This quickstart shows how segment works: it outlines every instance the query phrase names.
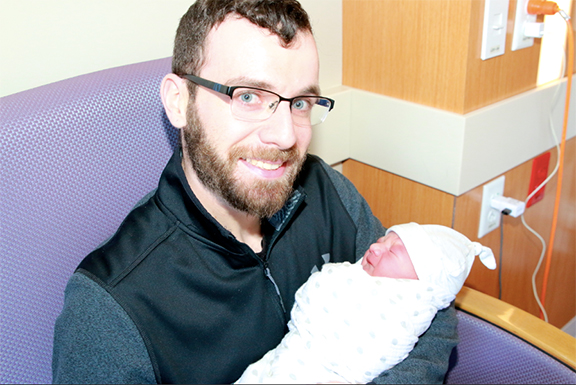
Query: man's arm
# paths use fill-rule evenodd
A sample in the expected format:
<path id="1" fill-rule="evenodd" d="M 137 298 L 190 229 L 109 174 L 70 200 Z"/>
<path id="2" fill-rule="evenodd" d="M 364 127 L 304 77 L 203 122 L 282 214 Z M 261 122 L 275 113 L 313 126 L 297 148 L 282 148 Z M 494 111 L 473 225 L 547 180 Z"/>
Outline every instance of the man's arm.
<path id="1" fill-rule="evenodd" d="M 384 372 L 372 381 L 377 384 L 414 384 L 418 383 L 435 384 L 439 384 L 443 383 L 445 375 L 448 369 L 449 358 L 452 351 L 459 341 L 456 329 L 457 323 L 456 311 L 453 303 L 447 308 L 439 311 L 427 331 L 421 335 L 416 345 L 405 360 L 402 361 L 392 368 Z"/>
<path id="2" fill-rule="evenodd" d="M 83 274 L 75 273 L 70 279 L 66 288 L 64 308 L 55 325 L 53 357 L 52 365 L 53 373 L 53 383 L 156 383 L 152 364 L 143 340 L 135 325 L 120 305 L 101 287 Z"/>

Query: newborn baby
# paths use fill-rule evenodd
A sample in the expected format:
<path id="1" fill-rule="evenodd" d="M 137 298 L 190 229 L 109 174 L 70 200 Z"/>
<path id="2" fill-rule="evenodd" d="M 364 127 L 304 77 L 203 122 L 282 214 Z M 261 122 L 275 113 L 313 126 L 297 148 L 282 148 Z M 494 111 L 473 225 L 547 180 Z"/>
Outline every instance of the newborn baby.
<path id="1" fill-rule="evenodd" d="M 461 288 L 470 271 L 476 254 L 489 269 L 496 269 L 496 263 L 491 250 L 445 226 L 410 223 L 391 227 L 355 264 L 345 263 L 325 264 L 320 272 L 314 273 L 298 291 L 288 327 L 289 331 L 278 346 L 246 369 L 237 383 L 310 383 L 333 382 L 366 383 L 404 359 L 412 349 L 420 336 L 429 326 L 437 311 L 449 306 Z"/>

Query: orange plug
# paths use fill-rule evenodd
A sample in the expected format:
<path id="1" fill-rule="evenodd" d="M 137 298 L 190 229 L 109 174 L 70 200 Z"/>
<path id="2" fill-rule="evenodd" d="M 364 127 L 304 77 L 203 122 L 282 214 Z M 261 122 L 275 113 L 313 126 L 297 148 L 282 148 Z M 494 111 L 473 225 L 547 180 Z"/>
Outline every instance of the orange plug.
<path id="1" fill-rule="evenodd" d="M 537 15 L 553 15 L 557 13 L 560 9 L 558 5 L 554 1 L 534 0 L 530 0 L 527 6 L 527 10 L 528 14 Z"/>

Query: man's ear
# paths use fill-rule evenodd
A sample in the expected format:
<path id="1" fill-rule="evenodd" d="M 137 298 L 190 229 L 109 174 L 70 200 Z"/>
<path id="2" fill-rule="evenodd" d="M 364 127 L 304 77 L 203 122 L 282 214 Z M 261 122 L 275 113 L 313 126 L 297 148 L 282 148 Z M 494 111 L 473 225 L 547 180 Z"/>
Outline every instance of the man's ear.
<path id="1" fill-rule="evenodd" d="M 173 126 L 180 129 L 186 125 L 186 113 L 188 104 L 189 96 L 187 85 L 185 80 L 178 76 L 172 73 L 166 75 L 162 81 L 160 90 L 162 102 L 168 118 Z"/>

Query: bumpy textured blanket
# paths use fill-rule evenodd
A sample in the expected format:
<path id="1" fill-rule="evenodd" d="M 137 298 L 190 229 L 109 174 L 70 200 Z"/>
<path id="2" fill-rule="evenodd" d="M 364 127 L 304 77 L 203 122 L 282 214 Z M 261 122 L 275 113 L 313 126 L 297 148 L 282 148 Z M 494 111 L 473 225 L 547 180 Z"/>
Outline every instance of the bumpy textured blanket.
<path id="1" fill-rule="evenodd" d="M 291 313 L 289 331 L 279 345 L 247 368 L 237 383 L 313 383 L 330 382 L 367 383 L 405 358 L 412 349 L 420 336 L 429 326 L 437 311 L 448 306 L 454 298 L 452 294 L 436 285 L 421 281 L 373 277 L 364 272 L 359 260 L 356 264 L 344 263 L 324 265 L 321 271 L 314 273 L 296 293 L 296 301 Z"/>

